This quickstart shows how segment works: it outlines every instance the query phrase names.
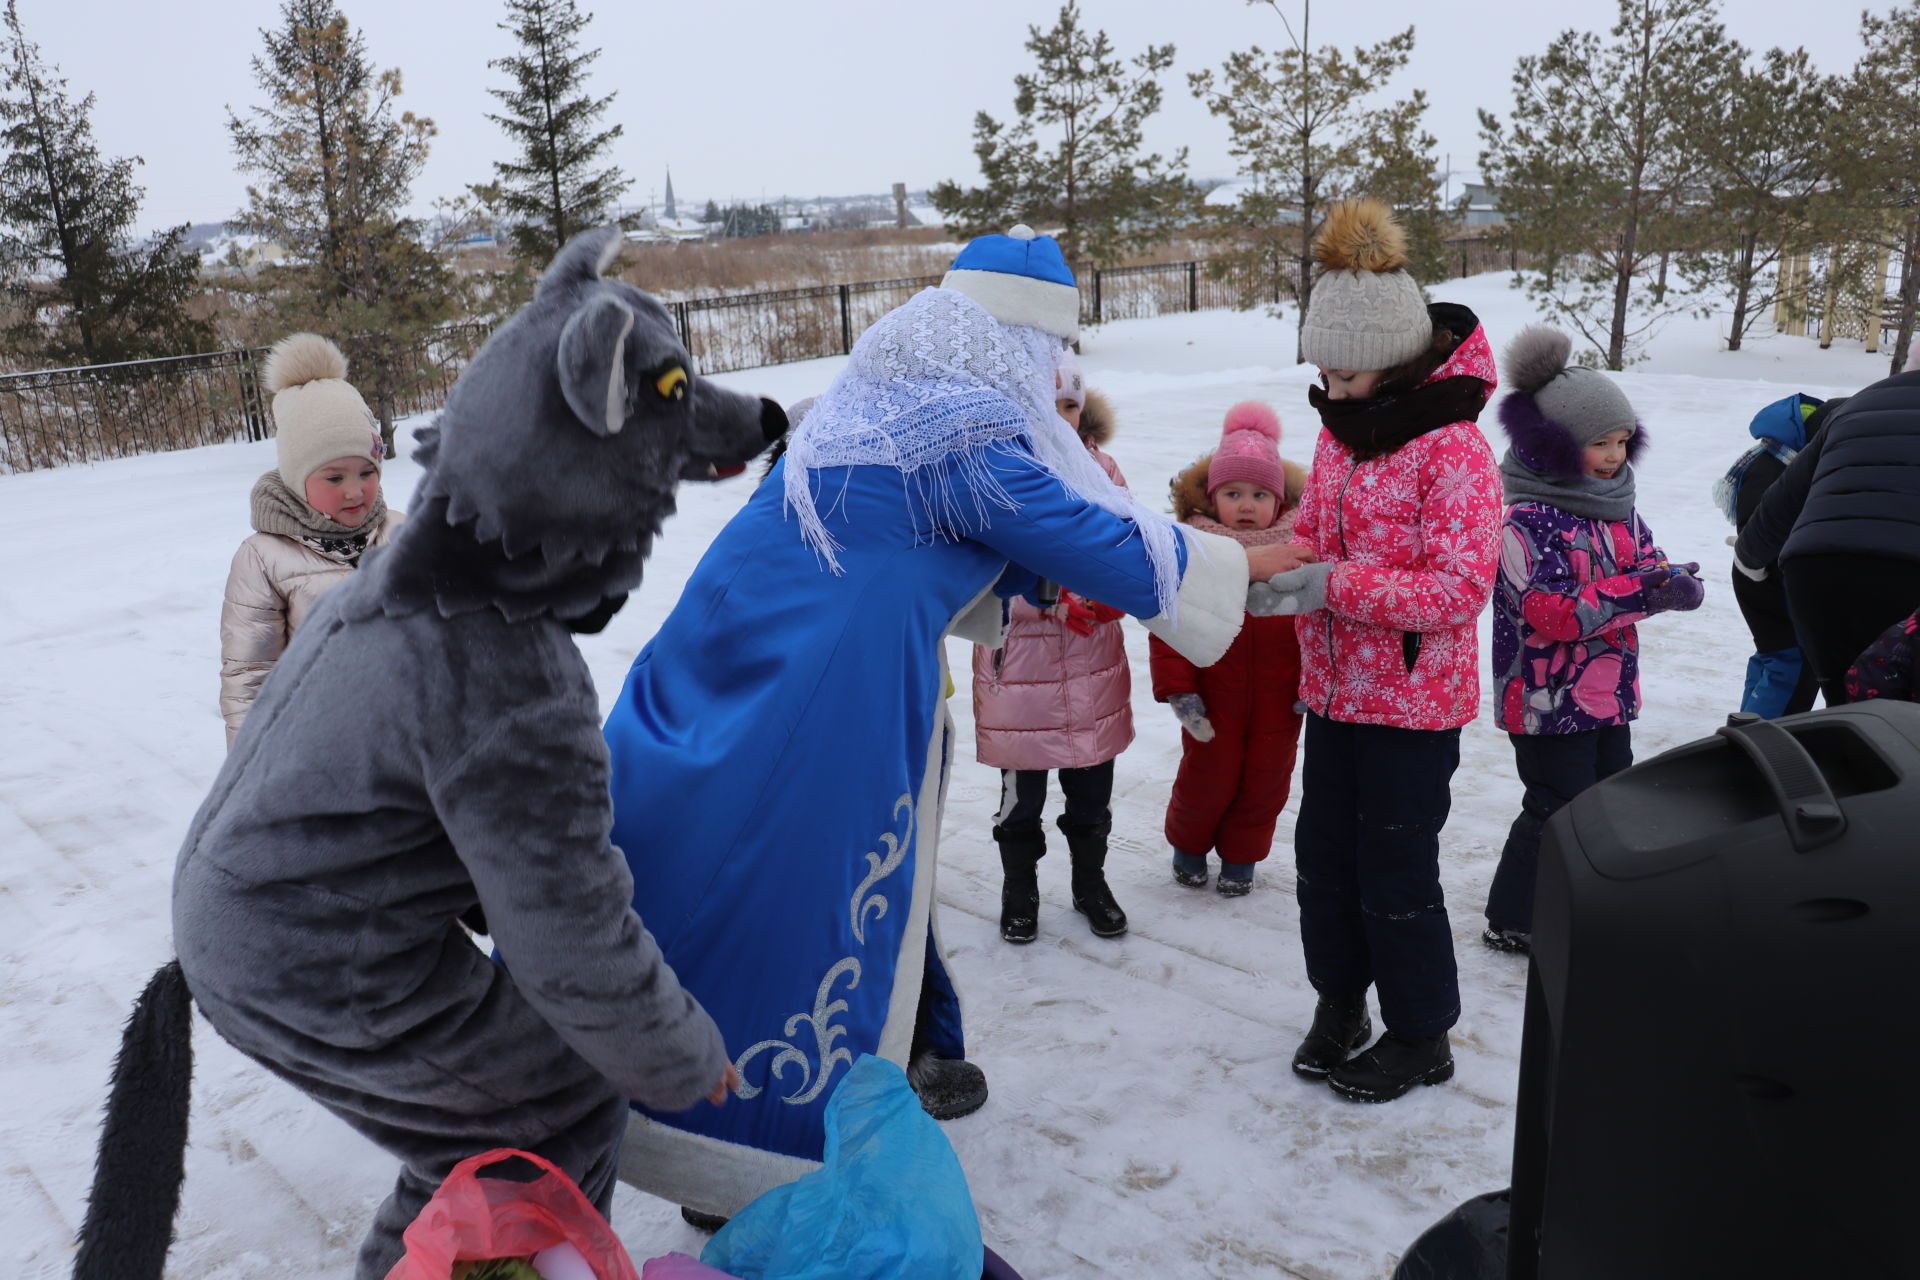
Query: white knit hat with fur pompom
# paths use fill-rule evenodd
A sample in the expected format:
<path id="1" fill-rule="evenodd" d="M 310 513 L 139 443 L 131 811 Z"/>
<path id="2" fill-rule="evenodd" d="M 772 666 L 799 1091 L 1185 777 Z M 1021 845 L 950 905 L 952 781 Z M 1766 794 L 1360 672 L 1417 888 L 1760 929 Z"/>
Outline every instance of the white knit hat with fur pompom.
<path id="1" fill-rule="evenodd" d="M 285 484 L 297 495 L 303 495 L 306 479 L 324 464 L 342 457 L 367 458 L 379 468 L 385 452 L 378 424 L 359 392 L 346 380 L 347 358 L 332 341 L 313 333 L 299 333 L 282 339 L 271 349 L 264 371 L 275 423 L 278 470 Z"/>

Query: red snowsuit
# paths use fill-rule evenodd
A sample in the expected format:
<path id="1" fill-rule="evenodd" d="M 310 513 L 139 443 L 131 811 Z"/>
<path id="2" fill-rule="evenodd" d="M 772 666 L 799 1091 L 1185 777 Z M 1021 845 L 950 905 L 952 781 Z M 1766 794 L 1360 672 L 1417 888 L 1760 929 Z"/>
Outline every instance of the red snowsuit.
<path id="1" fill-rule="evenodd" d="M 1182 732 L 1183 754 L 1167 809 L 1164 833 L 1170 845 L 1180 852 L 1199 855 L 1217 851 L 1223 863 L 1258 863 L 1269 854 L 1278 816 L 1288 797 L 1302 721 L 1294 706 L 1298 698 L 1300 650 L 1292 616 L 1250 617 L 1226 654 L 1209 668 L 1198 668 L 1156 638 L 1149 638 L 1150 669 L 1155 700 L 1163 702 L 1182 693 L 1198 693 L 1216 733 L 1205 744 Z M 1204 493 L 1210 454 L 1177 477 L 1172 485 L 1176 516 L 1211 532 L 1234 534 L 1214 522 L 1214 509 Z M 1295 507 L 1305 483 L 1304 471 L 1284 461 L 1287 478 L 1284 510 L 1270 530 L 1254 536 L 1261 542 L 1291 542 Z"/>

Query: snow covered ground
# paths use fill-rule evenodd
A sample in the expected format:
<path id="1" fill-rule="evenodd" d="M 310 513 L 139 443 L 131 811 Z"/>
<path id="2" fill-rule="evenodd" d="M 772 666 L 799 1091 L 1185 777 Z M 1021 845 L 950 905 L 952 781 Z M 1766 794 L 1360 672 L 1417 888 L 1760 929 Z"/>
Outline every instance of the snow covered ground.
<path id="1" fill-rule="evenodd" d="M 1349 1104 L 1286 1069 L 1313 1002 L 1301 969 L 1289 845 L 1292 805 L 1253 894 L 1233 901 L 1173 884 L 1159 827 L 1179 748 L 1173 718 L 1149 699 L 1144 633 L 1129 623 L 1139 740 L 1119 761 L 1111 877 L 1133 927 L 1120 941 L 1093 939 L 1068 903 L 1064 849 L 1043 863 L 1042 940 L 1018 949 L 997 939 L 998 868 L 989 832 L 998 776 L 972 762 L 965 647 L 952 646 L 962 743 L 942 840 L 941 920 L 969 1005 L 971 1051 L 992 1082 L 987 1108 L 946 1128 L 968 1173 L 986 1239 L 1027 1275 L 1384 1277 L 1418 1232 L 1465 1197 L 1506 1184 L 1525 966 L 1478 945 L 1485 888 L 1518 798 L 1508 744 L 1484 717 L 1468 728 L 1442 857 L 1464 992 L 1455 1081 L 1379 1108 Z M 247 491 L 273 460 L 271 446 L 241 444 L 0 478 L 0 974 L 0 1108 L 0 1229 L 22 1277 L 65 1276 L 84 1197 L 107 1070 L 130 999 L 168 952 L 168 885 L 176 846 L 223 757 L 216 697 L 216 619 L 228 558 L 247 529 Z M 1709 501 L 1709 484 L 1745 444 L 1745 421 L 1763 403 L 1794 390 L 1839 395 L 1885 375 L 1885 358 L 1778 337 L 1719 353 L 1711 322 L 1677 322 L 1655 342 L 1653 358 L 1620 379 L 1653 434 L 1641 481 L 1641 510 L 1673 558 L 1702 560 L 1710 590 L 1704 609 L 1644 626 L 1646 712 L 1636 736 L 1642 757 L 1709 732 L 1737 701 L 1748 640 L 1727 585 L 1726 525 Z M 201 1028 L 187 1188 L 170 1274 L 204 1280 L 345 1274 L 364 1224 L 394 1173 L 387 1157 Z M 1159 495 L 1172 472 L 1215 443 L 1222 411 L 1241 398 L 1267 398 L 1282 412 L 1288 456 L 1309 459 L 1314 430 L 1290 327 L 1256 314 L 1206 313 L 1111 325 L 1088 335 L 1085 365 L 1121 415 L 1114 453 L 1138 491 Z M 749 491 L 743 481 L 686 489 L 634 600 L 604 633 L 581 641 L 605 699 L 672 604 L 703 549 Z M 621 1188 L 614 1222 L 637 1260 L 702 1243 L 670 1205 Z M 1477 308 L 1498 347 L 1531 315 L 1502 276 L 1485 276 L 1434 291 Z M 832 360 L 728 375 L 727 383 L 789 401 L 822 389 L 840 364 Z M 388 468 L 389 499 L 402 506 L 419 472 L 404 460 Z"/>

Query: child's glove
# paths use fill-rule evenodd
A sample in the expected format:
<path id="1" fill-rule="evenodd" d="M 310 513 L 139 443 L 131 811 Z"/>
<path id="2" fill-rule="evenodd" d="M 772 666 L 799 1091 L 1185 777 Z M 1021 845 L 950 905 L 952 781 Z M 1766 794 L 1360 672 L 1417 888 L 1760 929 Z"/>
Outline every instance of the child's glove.
<path id="1" fill-rule="evenodd" d="M 1207 716 L 1205 704 L 1198 693 L 1176 694 L 1168 699 L 1168 705 L 1174 712 L 1183 729 L 1197 741 L 1204 743 L 1212 740 L 1216 732 Z"/>
<path id="2" fill-rule="evenodd" d="M 1641 576 L 1646 585 L 1645 599 L 1651 612 L 1690 611 L 1700 606 L 1704 597 L 1704 585 L 1697 576 L 1699 567 L 1696 562 L 1662 567 L 1647 571 Z"/>
<path id="3" fill-rule="evenodd" d="M 1325 607 L 1328 581 L 1334 566 L 1331 561 L 1320 561 L 1278 574 L 1268 581 L 1252 583 L 1248 589 L 1247 611 L 1255 616 L 1292 615 L 1310 613 Z"/>
<path id="4" fill-rule="evenodd" d="M 1124 611 L 1088 600 L 1070 591 L 1062 591 L 1060 618 L 1061 624 L 1078 635 L 1089 637 L 1098 626 L 1115 621 L 1124 616 Z"/>

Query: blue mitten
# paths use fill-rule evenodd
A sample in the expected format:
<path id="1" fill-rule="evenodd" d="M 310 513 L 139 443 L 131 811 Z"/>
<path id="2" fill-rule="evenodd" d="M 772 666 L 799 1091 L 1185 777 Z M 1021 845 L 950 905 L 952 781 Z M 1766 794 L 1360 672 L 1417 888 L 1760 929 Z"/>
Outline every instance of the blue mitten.
<path id="1" fill-rule="evenodd" d="M 1306 614 L 1326 607 L 1328 583 L 1334 564 L 1330 561 L 1319 561 L 1276 575 L 1267 582 L 1275 598 L 1271 612 L 1283 615 Z M 1252 610 L 1252 590 L 1248 609 Z"/>
<path id="2" fill-rule="evenodd" d="M 1202 699 L 1197 693 L 1176 694 L 1168 699 L 1168 704 L 1175 714 L 1183 729 L 1197 741 L 1204 743 L 1212 740 L 1216 731 L 1207 717 L 1206 708 Z"/>

